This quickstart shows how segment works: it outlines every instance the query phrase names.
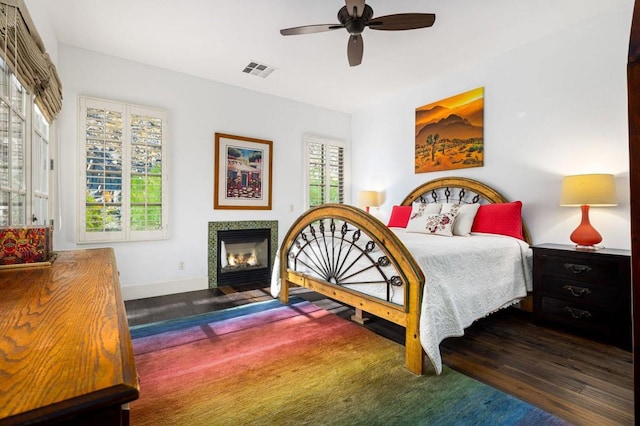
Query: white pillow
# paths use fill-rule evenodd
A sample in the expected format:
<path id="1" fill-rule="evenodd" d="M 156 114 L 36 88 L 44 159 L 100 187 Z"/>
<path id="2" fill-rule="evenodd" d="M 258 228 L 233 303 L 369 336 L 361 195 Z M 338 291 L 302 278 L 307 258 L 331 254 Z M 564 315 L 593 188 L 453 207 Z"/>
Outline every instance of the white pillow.
<path id="1" fill-rule="evenodd" d="M 439 203 L 427 203 L 419 201 L 412 202 L 412 215 L 410 216 L 425 214 L 436 214 L 440 213 L 443 204 Z"/>
<path id="2" fill-rule="evenodd" d="M 432 235 L 453 236 L 453 229 L 456 218 L 456 213 L 450 211 L 450 213 L 425 215 L 426 216 L 422 222 L 422 227 L 417 230 L 409 230 L 407 226 L 407 232 L 414 232 Z"/>
<path id="3" fill-rule="evenodd" d="M 407 232 L 423 232 L 426 228 L 426 222 L 429 215 L 441 213 L 440 212 L 442 205 L 435 203 L 430 203 L 414 202 L 412 206 L 412 210 L 406 229 Z"/>
<path id="4" fill-rule="evenodd" d="M 453 234 L 457 236 L 469 236 L 471 232 L 472 226 L 479 207 L 479 203 L 467 204 L 462 204 L 446 203 L 442 205 L 441 213 L 457 212 L 457 217 L 456 217 L 453 229 Z"/>

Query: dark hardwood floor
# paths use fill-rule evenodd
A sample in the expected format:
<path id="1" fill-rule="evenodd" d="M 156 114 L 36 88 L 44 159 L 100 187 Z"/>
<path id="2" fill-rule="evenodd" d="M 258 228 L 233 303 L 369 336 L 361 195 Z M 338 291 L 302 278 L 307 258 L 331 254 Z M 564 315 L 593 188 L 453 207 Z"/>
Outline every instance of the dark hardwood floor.
<path id="1" fill-rule="evenodd" d="M 633 425 L 633 369 L 631 352 L 550 328 L 534 325 L 529 314 L 514 308 L 509 308 L 478 321 L 466 330 L 465 336 L 447 339 L 440 345 L 444 363 L 456 370 L 539 407 L 577 425 Z M 130 301 L 125 302 L 129 324 L 136 325 L 217 310 L 259 301 L 272 300 L 269 289 L 257 284 L 226 287 Z M 351 317 L 353 309 L 302 288 L 291 289 L 291 294 L 299 296 L 345 318 Z M 375 317 L 364 326 L 375 332 L 400 343 L 404 343 L 404 328 Z"/>

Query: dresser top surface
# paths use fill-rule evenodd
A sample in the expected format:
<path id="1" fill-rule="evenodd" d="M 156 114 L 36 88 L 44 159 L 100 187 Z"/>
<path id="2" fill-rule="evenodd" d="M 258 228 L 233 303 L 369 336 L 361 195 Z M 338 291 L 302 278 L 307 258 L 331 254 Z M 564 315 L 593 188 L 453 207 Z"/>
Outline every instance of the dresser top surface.
<path id="1" fill-rule="evenodd" d="M 0 271 L 0 377 L 0 419 L 14 416 L 25 421 L 54 416 L 63 411 L 67 412 L 111 400 L 134 399 L 137 395 L 137 382 L 124 306 L 121 297 L 114 254 L 111 248 L 60 252 L 51 266 Z"/>
<path id="2" fill-rule="evenodd" d="M 533 250 L 538 249 L 555 250 L 564 252 L 575 253 L 602 254 L 608 255 L 623 256 L 630 256 L 631 254 L 630 250 L 611 248 L 601 248 L 594 250 L 577 248 L 577 247 L 573 245 L 557 244 L 545 243 L 547 244 L 540 244 L 532 246 Z"/>

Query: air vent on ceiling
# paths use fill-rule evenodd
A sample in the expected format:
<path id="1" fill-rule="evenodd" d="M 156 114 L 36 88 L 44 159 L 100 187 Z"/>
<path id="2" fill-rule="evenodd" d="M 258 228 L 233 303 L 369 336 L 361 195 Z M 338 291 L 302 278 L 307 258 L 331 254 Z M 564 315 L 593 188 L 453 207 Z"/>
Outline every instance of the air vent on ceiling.
<path id="1" fill-rule="evenodd" d="M 252 61 L 243 69 L 243 72 L 260 77 L 265 78 L 271 74 L 276 69 L 273 67 L 268 65 L 262 64 Z"/>

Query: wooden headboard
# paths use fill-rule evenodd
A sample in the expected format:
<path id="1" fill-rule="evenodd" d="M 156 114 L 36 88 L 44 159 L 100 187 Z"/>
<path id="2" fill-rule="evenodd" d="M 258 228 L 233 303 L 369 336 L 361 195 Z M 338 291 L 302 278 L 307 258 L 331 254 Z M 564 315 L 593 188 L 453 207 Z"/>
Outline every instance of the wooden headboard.
<path id="1" fill-rule="evenodd" d="M 401 205 L 411 205 L 414 201 L 419 200 L 423 202 L 450 203 L 465 203 L 469 204 L 478 203 L 482 204 L 497 203 L 504 203 L 510 201 L 494 189 L 485 184 L 472 179 L 460 177 L 446 177 L 432 180 L 419 186 L 409 193 L 402 202 Z M 522 226 L 523 235 L 528 244 L 532 243 L 531 238 L 523 219 Z"/>

